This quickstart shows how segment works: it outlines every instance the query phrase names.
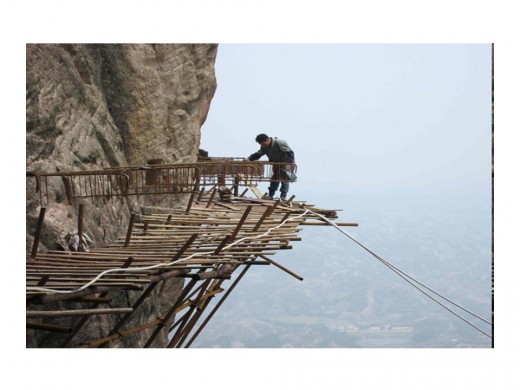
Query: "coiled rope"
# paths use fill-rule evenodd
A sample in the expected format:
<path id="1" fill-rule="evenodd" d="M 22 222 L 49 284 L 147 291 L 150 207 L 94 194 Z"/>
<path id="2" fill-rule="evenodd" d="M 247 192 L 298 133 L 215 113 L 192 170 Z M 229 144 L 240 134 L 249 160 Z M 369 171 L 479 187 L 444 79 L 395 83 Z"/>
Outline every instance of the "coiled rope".
<path id="1" fill-rule="evenodd" d="M 313 211 L 310 211 L 310 213 L 328 223 L 334 227 L 368 252 L 383 264 L 402 278 L 408 283 L 448 311 L 460 319 L 486 336 L 492 339 L 492 336 L 480 328 L 476 326 L 435 298 L 426 291 L 428 291 L 441 298 L 476 318 L 492 326 L 492 323 L 468 310 L 420 282 L 374 252 L 360 242 L 355 238 L 340 227 L 335 223 L 324 216 Z"/>

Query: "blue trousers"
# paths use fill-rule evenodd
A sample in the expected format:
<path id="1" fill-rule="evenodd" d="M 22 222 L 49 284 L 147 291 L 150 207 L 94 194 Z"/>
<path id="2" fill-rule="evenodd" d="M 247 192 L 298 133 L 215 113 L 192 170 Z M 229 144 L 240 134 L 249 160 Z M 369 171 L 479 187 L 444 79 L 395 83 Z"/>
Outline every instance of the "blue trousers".
<path id="1" fill-rule="evenodd" d="M 273 197 L 275 193 L 278 189 L 280 185 L 280 179 L 282 175 L 281 171 L 279 169 L 275 169 L 273 174 L 271 177 L 272 180 L 276 180 L 270 182 L 269 191 L 269 196 Z M 282 196 L 286 196 L 289 190 L 289 182 L 283 181 L 281 181 L 281 186 L 280 191 Z"/>

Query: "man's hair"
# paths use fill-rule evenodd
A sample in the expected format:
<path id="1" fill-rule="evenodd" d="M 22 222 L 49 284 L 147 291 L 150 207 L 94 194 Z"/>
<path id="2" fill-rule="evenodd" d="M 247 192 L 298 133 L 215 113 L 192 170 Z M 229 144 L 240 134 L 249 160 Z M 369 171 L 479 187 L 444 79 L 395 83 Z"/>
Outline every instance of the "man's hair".
<path id="1" fill-rule="evenodd" d="M 266 141 L 269 138 L 266 134 L 262 133 L 258 135 L 257 134 L 256 141 L 258 143 Z"/>

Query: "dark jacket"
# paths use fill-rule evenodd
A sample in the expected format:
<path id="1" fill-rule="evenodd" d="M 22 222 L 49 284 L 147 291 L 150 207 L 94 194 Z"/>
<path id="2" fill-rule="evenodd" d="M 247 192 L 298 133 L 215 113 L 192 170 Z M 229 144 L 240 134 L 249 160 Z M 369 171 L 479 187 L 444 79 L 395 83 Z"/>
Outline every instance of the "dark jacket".
<path id="1" fill-rule="evenodd" d="M 252 161 L 260 159 L 263 155 L 267 155 L 270 162 L 280 162 L 295 163 L 294 153 L 289 146 L 286 141 L 276 138 L 271 138 L 272 141 L 270 147 L 262 147 L 256 152 L 249 156 L 248 159 Z"/>

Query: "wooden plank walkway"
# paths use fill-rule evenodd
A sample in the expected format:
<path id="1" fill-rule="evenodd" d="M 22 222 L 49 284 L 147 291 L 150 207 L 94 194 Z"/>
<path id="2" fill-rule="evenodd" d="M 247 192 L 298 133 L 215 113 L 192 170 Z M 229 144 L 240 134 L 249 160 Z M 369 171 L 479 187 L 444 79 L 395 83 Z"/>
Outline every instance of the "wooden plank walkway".
<path id="1" fill-rule="evenodd" d="M 170 339 L 168 347 L 189 347 L 251 266 L 273 265 L 301 281 L 300 276 L 270 258 L 280 250 L 291 250 L 293 243 L 301 240 L 298 234 L 304 224 L 326 225 L 314 213 L 335 219 L 336 210 L 324 210 L 296 201 L 284 202 L 237 196 L 221 200 L 216 190 L 193 192 L 187 207 L 167 209 L 147 207 L 144 214 L 133 214 L 126 233 L 105 248 L 94 248 L 87 252 L 50 251 L 45 253 L 31 253 L 26 256 L 26 297 L 31 306 L 27 313 L 27 328 L 40 332 L 52 332 L 63 337 L 62 347 L 101 347 L 112 341 L 146 331 L 146 347 L 150 347 L 164 327 L 175 318 L 179 318 L 169 329 Z M 131 319 L 160 283 L 172 278 L 182 278 L 186 281 L 179 297 L 171 303 L 167 314 L 149 322 L 130 326 Z M 106 330 L 104 337 L 97 336 L 80 344 L 75 343 L 74 336 L 79 332 L 91 315 L 115 315 L 112 328 Z M 112 307 L 110 293 L 121 291 L 138 291 L 139 297 L 124 307 Z M 68 327 L 44 322 L 50 316 L 69 316 L 75 320 L 74 326 Z M 76 309 L 58 313 L 52 303 L 73 301 Z M 205 311 L 216 297 L 220 299 L 202 323 L 195 329 Z M 224 292 L 223 283 L 237 271 L 241 272 Z M 33 322 L 37 317 L 42 318 L 41 322 Z"/>

